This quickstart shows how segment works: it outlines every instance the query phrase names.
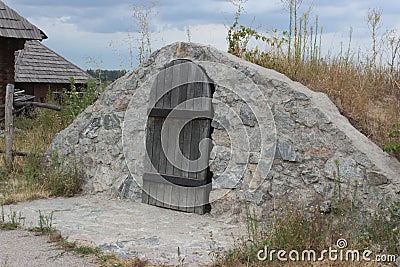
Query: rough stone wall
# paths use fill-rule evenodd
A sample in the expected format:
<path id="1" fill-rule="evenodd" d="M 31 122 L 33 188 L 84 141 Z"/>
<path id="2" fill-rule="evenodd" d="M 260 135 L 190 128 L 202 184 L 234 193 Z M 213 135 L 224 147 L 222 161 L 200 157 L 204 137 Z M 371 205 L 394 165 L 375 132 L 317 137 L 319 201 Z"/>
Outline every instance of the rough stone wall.
<path id="1" fill-rule="evenodd" d="M 213 100 L 214 114 L 212 139 L 214 144 L 210 157 L 210 169 L 213 173 L 212 212 L 215 216 L 230 216 L 244 211 L 243 199 L 248 200 L 262 217 L 287 200 L 309 206 L 314 205 L 324 208 L 332 196 L 339 177 L 343 187 L 357 185 L 357 205 L 373 209 L 384 196 L 398 197 L 400 192 L 400 163 L 389 156 L 350 125 L 325 94 L 316 93 L 278 73 L 255 65 L 209 47 L 184 43 L 176 43 L 157 51 L 146 64 L 133 70 L 109 86 L 97 102 L 88 108 L 66 129 L 55 136 L 49 151 L 56 151 L 68 166 L 78 166 L 84 173 L 86 180 L 85 189 L 90 192 L 116 192 L 122 197 L 140 201 L 141 191 L 140 187 L 143 168 L 147 104 L 152 81 L 164 65 L 177 58 L 188 58 L 200 65 L 215 84 Z"/>

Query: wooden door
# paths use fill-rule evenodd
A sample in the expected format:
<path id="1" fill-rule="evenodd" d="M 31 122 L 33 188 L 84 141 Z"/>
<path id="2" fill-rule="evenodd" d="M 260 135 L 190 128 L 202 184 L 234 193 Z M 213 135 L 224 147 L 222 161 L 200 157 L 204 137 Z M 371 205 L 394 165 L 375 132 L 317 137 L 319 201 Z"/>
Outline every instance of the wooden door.
<path id="1" fill-rule="evenodd" d="M 143 187 L 142 202 L 156 206 L 201 214 L 205 213 L 209 202 L 209 193 L 211 189 L 211 174 L 208 167 L 209 154 L 211 150 L 210 138 L 211 132 L 212 105 L 211 100 L 214 87 L 205 73 L 199 66 L 187 60 L 174 60 L 157 75 L 152 87 L 148 114 L 146 140 L 147 157 L 143 179 Z"/>

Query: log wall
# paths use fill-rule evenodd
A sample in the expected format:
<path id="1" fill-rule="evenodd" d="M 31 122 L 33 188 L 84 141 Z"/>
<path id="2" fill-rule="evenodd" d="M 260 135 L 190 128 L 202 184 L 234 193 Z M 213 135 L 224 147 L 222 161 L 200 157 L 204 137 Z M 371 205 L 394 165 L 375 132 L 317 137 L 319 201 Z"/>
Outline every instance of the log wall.
<path id="1" fill-rule="evenodd" d="M 15 51 L 23 49 L 25 41 L 24 39 L 5 38 L 0 37 L 0 105 L 3 105 L 5 103 L 6 87 L 8 83 L 13 84 L 15 75 L 14 67 L 15 59 Z M 4 110 L 0 108 L 0 117 L 4 117 Z"/>

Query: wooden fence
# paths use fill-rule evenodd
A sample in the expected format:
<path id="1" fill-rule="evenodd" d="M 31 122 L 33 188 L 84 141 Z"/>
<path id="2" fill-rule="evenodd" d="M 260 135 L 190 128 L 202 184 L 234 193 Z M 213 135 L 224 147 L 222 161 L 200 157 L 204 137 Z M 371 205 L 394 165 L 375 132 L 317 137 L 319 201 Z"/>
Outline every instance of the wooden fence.
<path id="1" fill-rule="evenodd" d="M 13 150 L 13 136 L 14 122 L 13 115 L 21 111 L 28 106 L 33 106 L 55 110 L 60 112 L 61 107 L 49 104 L 30 101 L 22 101 L 25 100 L 29 100 L 33 99 L 29 97 L 19 98 L 24 100 L 20 101 L 15 101 L 15 88 L 13 84 L 8 84 L 6 88 L 6 93 L 5 104 L 0 106 L 0 108 L 5 108 L 5 117 L 0 119 L 0 120 L 4 120 L 5 132 L 5 150 L 0 150 L 0 153 L 5 153 L 5 160 L 7 168 L 12 168 L 14 156 L 26 156 L 29 154 L 26 152 L 19 152 Z"/>

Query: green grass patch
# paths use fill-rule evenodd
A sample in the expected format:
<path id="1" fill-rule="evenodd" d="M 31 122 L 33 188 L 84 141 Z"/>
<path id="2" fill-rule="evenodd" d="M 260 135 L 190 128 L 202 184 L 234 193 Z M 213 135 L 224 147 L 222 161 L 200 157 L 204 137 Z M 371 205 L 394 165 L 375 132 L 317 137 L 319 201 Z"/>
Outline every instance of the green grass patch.
<path id="1" fill-rule="evenodd" d="M 27 201 L 35 199 L 57 196 L 69 197 L 81 192 L 82 176 L 77 164 L 73 166 L 65 166 L 62 159 L 58 158 L 56 152 L 50 159 L 44 160 L 44 156 L 55 134 L 59 132 L 69 125 L 86 107 L 94 102 L 103 89 L 90 80 L 86 88 L 76 88 L 72 81 L 70 90 L 62 93 L 61 103 L 55 102 L 53 104 L 61 104 L 62 108 L 60 112 L 44 109 L 36 109 L 29 117 L 22 115 L 14 116 L 14 124 L 16 129 L 14 132 L 14 150 L 27 152 L 30 154 L 26 157 L 15 157 L 12 169 L 5 166 L 3 155 L 0 158 L 0 203 L 4 205 L 23 201 Z M 0 147 L 4 145 L 4 138 L 0 138 Z M 46 99 L 51 99 L 50 94 Z"/>

